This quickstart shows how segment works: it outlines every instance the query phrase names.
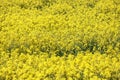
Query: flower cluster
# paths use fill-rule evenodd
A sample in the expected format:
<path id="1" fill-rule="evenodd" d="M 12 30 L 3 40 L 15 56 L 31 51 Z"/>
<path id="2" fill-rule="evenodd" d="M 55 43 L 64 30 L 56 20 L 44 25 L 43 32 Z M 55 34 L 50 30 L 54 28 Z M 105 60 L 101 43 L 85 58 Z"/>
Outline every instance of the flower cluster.
<path id="1" fill-rule="evenodd" d="M 0 38 L 1 36 L 0 43 L 1 49 L 7 52 L 11 52 L 12 50 L 19 49 L 19 53 L 29 53 L 33 54 L 33 52 L 37 53 L 41 52 L 45 52 L 49 53 L 52 52 L 56 52 L 56 54 L 61 55 L 65 53 L 69 53 L 76 54 L 79 52 L 83 51 L 89 51 L 93 53 L 96 51 L 98 51 L 102 53 L 116 53 L 120 52 L 120 40 L 119 15 L 119 11 L 120 9 L 117 1 L 113 0 L 109 1 L 110 0 L 102 0 L 98 1 L 96 0 L 84 1 L 80 0 L 75 2 L 71 0 L 69 2 L 65 0 L 66 1 L 58 0 L 49 0 L 45 2 L 44 0 L 12 0 L 11 2 L 8 0 L 1 0 L 0 9 Z M 36 8 L 37 5 L 41 5 L 41 9 Z"/>
<path id="2" fill-rule="evenodd" d="M 0 79 L 3 80 L 41 80 L 74 80 L 72 79 L 79 80 L 112 80 L 119 80 L 120 78 L 120 55 L 109 55 L 105 54 L 103 55 L 99 53 L 96 52 L 95 54 L 88 53 L 84 54 L 81 53 L 76 56 L 74 55 L 69 54 L 66 58 L 66 56 L 59 57 L 59 56 L 52 55 L 50 58 L 48 54 L 44 54 L 42 53 L 36 56 L 37 55 L 23 54 L 23 53 L 19 55 L 18 54 L 15 50 L 9 58 L 9 52 L 8 54 L 4 53 L 4 52 L 0 54 L 2 60 L 0 62 Z"/>
<path id="3" fill-rule="evenodd" d="M 0 80 L 25 80 L 23 79 L 32 80 L 74 80 L 72 79 L 79 80 L 102 80 L 100 79 L 107 80 L 116 80 L 120 79 L 120 66 L 119 68 L 120 62 L 120 5 L 119 7 L 120 1 L 118 0 L 0 0 L 0 60 Z"/>

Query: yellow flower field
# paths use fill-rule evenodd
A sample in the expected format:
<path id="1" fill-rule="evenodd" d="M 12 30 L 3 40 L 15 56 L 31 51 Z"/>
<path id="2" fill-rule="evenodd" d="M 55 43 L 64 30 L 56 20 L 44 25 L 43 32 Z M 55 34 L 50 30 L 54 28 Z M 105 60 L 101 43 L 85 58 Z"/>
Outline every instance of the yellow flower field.
<path id="1" fill-rule="evenodd" d="M 14 52 L 12 52 L 11 56 L 3 52 L 0 56 L 1 56 L 0 67 L 0 80 L 119 80 L 120 78 L 120 54 L 116 55 L 105 55 L 107 54 L 101 55 L 101 54 L 96 52 L 95 54 L 88 53 L 84 54 L 80 53 L 76 56 L 69 54 L 66 58 L 66 56 L 59 57 L 59 56 L 52 55 L 50 58 L 48 54 L 44 54 L 42 53 L 38 55 L 23 54 L 23 52 L 20 56 L 15 50 Z"/>
<path id="2" fill-rule="evenodd" d="M 120 22 L 120 0 L 0 0 L 0 80 L 120 80 Z"/>

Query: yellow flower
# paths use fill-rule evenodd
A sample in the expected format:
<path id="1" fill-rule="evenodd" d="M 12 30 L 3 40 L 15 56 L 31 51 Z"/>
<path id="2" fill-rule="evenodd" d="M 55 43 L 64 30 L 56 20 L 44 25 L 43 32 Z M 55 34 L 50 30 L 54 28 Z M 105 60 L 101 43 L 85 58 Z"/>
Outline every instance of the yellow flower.
<path id="1" fill-rule="evenodd" d="M 94 77 L 90 78 L 90 80 L 102 80 L 96 76 L 92 76 Z"/>

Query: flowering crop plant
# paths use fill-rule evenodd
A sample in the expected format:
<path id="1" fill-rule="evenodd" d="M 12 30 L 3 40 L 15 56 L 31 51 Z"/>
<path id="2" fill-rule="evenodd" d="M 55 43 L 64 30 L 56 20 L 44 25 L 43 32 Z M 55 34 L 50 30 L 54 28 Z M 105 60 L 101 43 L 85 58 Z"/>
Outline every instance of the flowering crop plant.
<path id="1" fill-rule="evenodd" d="M 120 80 L 120 0 L 0 0 L 0 80 Z"/>

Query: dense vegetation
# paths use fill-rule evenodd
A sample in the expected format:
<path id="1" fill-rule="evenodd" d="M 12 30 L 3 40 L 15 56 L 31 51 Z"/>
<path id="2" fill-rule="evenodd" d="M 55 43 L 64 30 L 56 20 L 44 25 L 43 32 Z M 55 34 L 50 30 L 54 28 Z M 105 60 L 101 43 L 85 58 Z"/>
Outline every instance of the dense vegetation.
<path id="1" fill-rule="evenodd" d="M 51 80 L 91 80 L 119 80 L 120 78 L 120 20 L 120 0 L 0 0 L 0 60 L 0 80 L 25 80 L 23 79 L 32 80 L 46 80 L 44 79 Z"/>

